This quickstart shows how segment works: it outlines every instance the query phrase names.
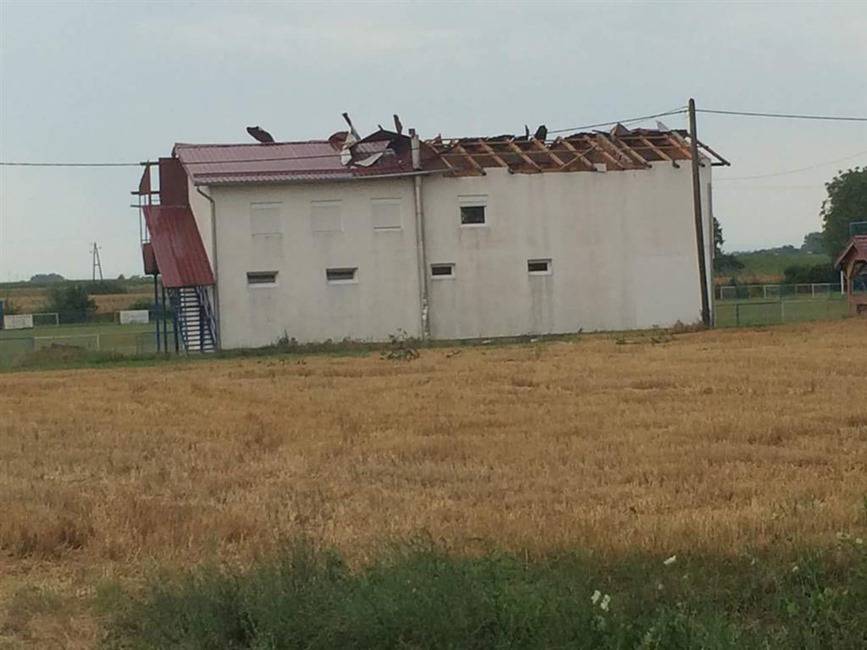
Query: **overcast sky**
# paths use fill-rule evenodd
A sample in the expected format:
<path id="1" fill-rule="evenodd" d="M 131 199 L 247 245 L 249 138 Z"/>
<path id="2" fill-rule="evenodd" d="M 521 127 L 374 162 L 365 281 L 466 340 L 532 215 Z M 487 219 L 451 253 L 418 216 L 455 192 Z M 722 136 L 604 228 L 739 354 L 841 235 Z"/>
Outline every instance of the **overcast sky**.
<path id="1" fill-rule="evenodd" d="M 423 135 L 479 135 L 522 131 L 524 123 L 557 129 L 659 112 L 684 105 L 691 95 L 702 108 L 867 116 L 867 3 L 767 4 L 402 3 L 398 4 L 174 3 L 0 2 L 0 158 L 4 161 L 134 162 L 169 154 L 174 142 L 244 142 L 246 125 L 260 124 L 280 140 L 323 138 L 344 126 L 339 113 L 348 109 L 362 133 L 388 122 L 394 112 Z M 817 229 L 825 183 L 839 169 L 867 163 L 867 123 L 788 121 L 700 114 L 699 137 L 733 162 L 732 168 L 715 168 L 714 201 L 729 251 L 800 242 L 806 232 Z M 89 242 L 99 241 L 105 275 L 141 273 L 137 213 L 128 206 L 140 172 L 138 168 L 1 168 L 0 173 L 0 280 L 26 279 L 36 272 L 58 272 L 68 277 L 90 277 Z M 665 118 L 670 127 L 685 127 L 685 117 Z"/>

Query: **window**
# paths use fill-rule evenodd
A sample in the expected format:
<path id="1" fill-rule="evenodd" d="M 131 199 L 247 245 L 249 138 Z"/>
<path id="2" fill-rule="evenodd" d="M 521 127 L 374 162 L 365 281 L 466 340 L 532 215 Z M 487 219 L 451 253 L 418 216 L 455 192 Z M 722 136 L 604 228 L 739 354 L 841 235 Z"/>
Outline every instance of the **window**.
<path id="1" fill-rule="evenodd" d="M 460 211 L 462 225 L 485 225 L 485 206 L 461 206 Z"/>
<path id="2" fill-rule="evenodd" d="M 328 283 L 352 283 L 357 281 L 357 267 L 350 268 L 346 267 L 344 268 L 330 268 L 326 270 L 326 278 Z"/>
<path id="3" fill-rule="evenodd" d="M 431 274 L 432 278 L 437 279 L 454 278 L 455 265 L 452 263 L 431 264 Z"/>
<path id="4" fill-rule="evenodd" d="M 551 274 L 551 259 L 532 259 L 528 260 L 527 267 L 528 273 L 534 275 L 546 275 Z"/>
<path id="5" fill-rule="evenodd" d="M 487 195 L 462 195 L 457 198 L 460 208 L 461 225 L 472 226 L 477 226 L 486 225 L 487 221 L 486 217 Z"/>
<path id="6" fill-rule="evenodd" d="M 282 236 L 282 221 L 281 217 L 282 207 L 282 203 L 277 202 L 250 203 L 250 227 L 252 236 Z"/>
<path id="7" fill-rule="evenodd" d="M 342 230 L 341 215 L 341 200 L 327 200 L 325 201 L 311 201 L 311 224 L 312 232 L 317 233 L 338 232 Z"/>
<path id="8" fill-rule="evenodd" d="M 372 226 L 375 231 L 387 231 L 398 230 L 402 229 L 401 198 L 373 198 L 371 201 L 371 220 Z"/>
<path id="9" fill-rule="evenodd" d="M 275 285 L 278 271 L 256 271 L 254 272 L 247 272 L 247 281 L 248 285 Z"/>

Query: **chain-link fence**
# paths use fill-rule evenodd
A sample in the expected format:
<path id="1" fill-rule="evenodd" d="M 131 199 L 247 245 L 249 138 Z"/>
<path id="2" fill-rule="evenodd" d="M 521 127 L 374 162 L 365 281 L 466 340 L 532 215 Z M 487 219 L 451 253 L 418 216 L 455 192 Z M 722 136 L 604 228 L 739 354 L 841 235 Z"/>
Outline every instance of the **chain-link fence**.
<path id="1" fill-rule="evenodd" d="M 786 299 L 770 300 L 716 301 L 715 306 L 715 326 L 720 327 L 732 327 L 777 324 L 794 322 L 843 319 L 848 313 L 848 303 L 844 295 L 835 298 L 821 299 Z"/>
<path id="2" fill-rule="evenodd" d="M 715 292 L 717 301 L 746 300 L 764 300 L 786 298 L 828 298 L 844 295 L 840 283 L 804 283 L 802 284 L 756 284 L 734 285 L 720 285 L 716 287 Z"/>

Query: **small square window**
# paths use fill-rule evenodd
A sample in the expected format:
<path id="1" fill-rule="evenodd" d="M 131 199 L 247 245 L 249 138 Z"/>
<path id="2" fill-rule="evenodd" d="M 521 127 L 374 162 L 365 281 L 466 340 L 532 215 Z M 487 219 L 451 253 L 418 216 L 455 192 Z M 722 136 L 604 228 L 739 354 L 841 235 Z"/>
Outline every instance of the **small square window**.
<path id="1" fill-rule="evenodd" d="M 247 272 L 247 279 L 248 285 L 271 285 L 276 284 L 278 271 L 256 271 L 256 272 Z"/>
<path id="2" fill-rule="evenodd" d="M 452 263 L 443 263 L 439 264 L 431 264 L 431 276 L 436 279 L 454 278 L 455 265 Z"/>
<path id="3" fill-rule="evenodd" d="M 551 273 L 551 259 L 533 259 L 528 261 L 527 268 L 529 274 L 540 275 L 546 275 Z"/>
<path id="4" fill-rule="evenodd" d="M 357 267 L 345 267 L 341 268 L 330 268 L 326 270 L 326 278 L 328 283 L 351 283 L 357 281 Z"/>
<path id="5" fill-rule="evenodd" d="M 464 225 L 484 225 L 486 222 L 486 207 L 482 205 L 477 205 L 473 206 L 460 206 L 461 224 Z"/>

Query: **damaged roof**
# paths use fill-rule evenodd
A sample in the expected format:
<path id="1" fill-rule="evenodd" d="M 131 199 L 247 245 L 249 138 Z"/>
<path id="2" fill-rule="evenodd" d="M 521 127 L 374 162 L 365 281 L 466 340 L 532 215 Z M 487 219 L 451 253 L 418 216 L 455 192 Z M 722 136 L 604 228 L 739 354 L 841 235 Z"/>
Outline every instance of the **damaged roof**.
<path id="1" fill-rule="evenodd" d="M 455 175 L 480 174 L 487 168 L 502 167 L 514 173 L 597 171 L 614 171 L 650 168 L 653 162 L 669 162 L 677 166 L 678 161 L 691 160 L 691 144 L 686 130 L 631 129 L 618 125 L 609 132 L 581 132 L 544 141 L 531 137 L 500 136 L 479 138 L 437 139 L 427 142 Z M 712 164 L 727 165 L 727 161 L 699 141 L 698 146 L 701 154 L 710 159 Z"/>
<path id="2" fill-rule="evenodd" d="M 684 130 L 630 129 L 618 124 L 609 132 L 598 131 L 577 133 L 552 139 L 509 135 L 447 139 L 439 137 L 420 142 L 420 169 L 413 169 L 410 137 L 401 133 L 381 129 L 358 141 L 350 132 L 339 132 L 324 140 L 220 145 L 196 144 L 175 144 L 174 153 L 195 185 L 331 181 L 421 173 L 441 173 L 452 176 L 484 175 L 489 168 L 504 168 L 513 173 L 572 172 L 612 171 L 646 169 L 656 162 L 669 162 L 677 167 L 678 161 L 691 160 L 689 134 Z M 715 164 L 729 164 L 703 143 L 698 143 L 701 154 Z"/>

